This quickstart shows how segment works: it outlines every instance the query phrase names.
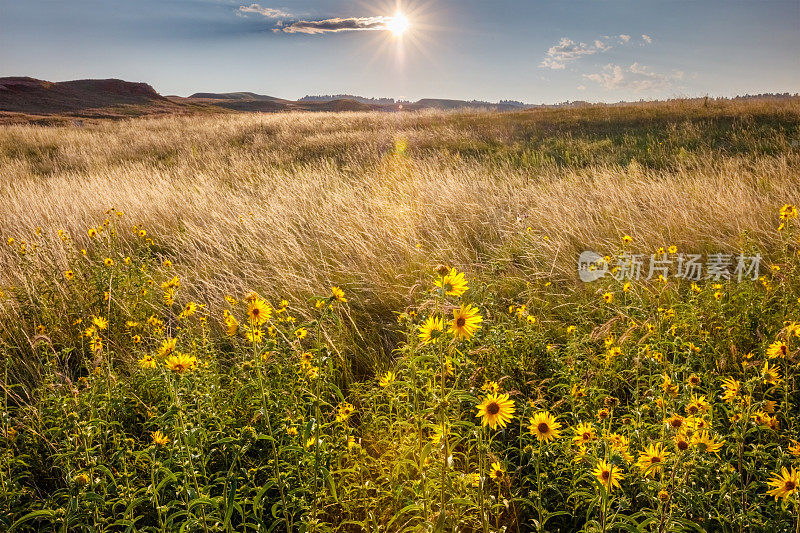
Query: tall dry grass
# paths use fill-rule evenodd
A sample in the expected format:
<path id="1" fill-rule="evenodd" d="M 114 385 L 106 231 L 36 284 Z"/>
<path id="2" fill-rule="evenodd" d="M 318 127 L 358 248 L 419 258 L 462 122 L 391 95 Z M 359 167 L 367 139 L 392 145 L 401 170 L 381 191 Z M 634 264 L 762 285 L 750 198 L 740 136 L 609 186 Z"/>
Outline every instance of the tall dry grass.
<path id="1" fill-rule="evenodd" d="M 56 277 L 68 266 L 56 230 L 65 229 L 80 243 L 87 241 L 86 229 L 102 220 L 111 206 L 126 212 L 124 225 L 141 225 L 181 271 L 191 295 L 214 306 L 225 295 L 257 290 L 269 296 L 302 299 L 337 284 L 358 295 L 360 325 L 385 341 L 373 344 L 371 357 L 383 357 L 393 344 L 381 327 L 408 304 L 420 278 L 440 261 L 473 273 L 511 282 L 547 276 L 581 290 L 574 262 L 582 249 L 611 250 L 623 234 L 633 235 L 637 248 L 646 252 L 670 243 L 688 251 L 739 250 L 749 238 L 769 249 L 777 246 L 776 209 L 787 202 L 800 203 L 800 152 L 797 147 L 800 104 L 793 99 L 780 103 L 674 104 L 534 112 L 514 114 L 450 113 L 388 114 L 381 113 L 240 115 L 168 118 L 100 123 L 83 128 L 11 126 L 0 129 L 0 237 L 26 238 L 50 252 L 25 259 Z M 24 283 L 19 258 L 10 247 L 0 245 L 0 288 Z M 121 231 L 123 238 L 134 240 L 133 231 Z"/>

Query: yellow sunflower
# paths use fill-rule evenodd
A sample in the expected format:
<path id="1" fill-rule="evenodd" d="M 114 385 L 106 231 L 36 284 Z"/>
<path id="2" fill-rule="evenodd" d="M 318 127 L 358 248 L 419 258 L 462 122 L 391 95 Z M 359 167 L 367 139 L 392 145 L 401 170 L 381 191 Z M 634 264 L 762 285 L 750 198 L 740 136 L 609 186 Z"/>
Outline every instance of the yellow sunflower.
<path id="1" fill-rule="evenodd" d="M 237 333 L 239 324 L 235 317 L 226 310 L 224 314 L 224 318 L 226 329 L 226 334 L 229 336 L 235 336 Z"/>
<path id="2" fill-rule="evenodd" d="M 499 393 L 501 387 L 499 383 L 495 381 L 486 380 L 484 384 L 481 386 L 481 390 L 488 392 Z"/>
<path id="3" fill-rule="evenodd" d="M 247 311 L 249 320 L 254 326 L 259 326 L 263 324 L 271 317 L 272 309 L 270 305 L 263 299 L 257 297 L 250 300 Z"/>
<path id="4" fill-rule="evenodd" d="M 792 455 L 796 457 L 800 457 L 800 442 L 793 440 L 792 439 L 792 444 L 788 446 L 788 450 Z"/>
<path id="5" fill-rule="evenodd" d="M 584 445 L 589 442 L 593 441 L 596 437 L 595 430 L 588 422 L 583 422 L 574 427 L 574 431 L 575 435 L 572 440 L 575 443 L 579 445 Z"/>
<path id="6" fill-rule="evenodd" d="M 181 353 L 177 353 L 169 357 L 165 363 L 165 368 L 178 374 L 182 374 L 195 368 L 197 364 L 197 360 L 196 357 L 186 354 Z"/>
<path id="7" fill-rule="evenodd" d="M 338 407 L 338 411 L 336 417 L 337 422 L 346 422 L 355 410 L 353 405 L 345 401 L 341 403 Z"/>
<path id="8" fill-rule="evenodd" d="M 449 331 L 459 338 L 468 339 L 472 337 L 480 325 L 483 319 L 478 313 L 478 309 L 473 307 L 469 304 L 465 305 L 462 304 L 460 308 L 453 311 L 453 318 Z"/>
<path id="9" fill-rule="evenodd" d="M 99 330 L 106 330 L 108 327 L 108 320 L 102 317 L 96 316 L 92 318 L 92 321 L 94 326 Z"/>
<path id="10" fill-rule="evenodd" d="M 729 403 L 733 400 L 739 395 L 741 383 L 739 381 L 732 378 L 725 378 L 722 383 L 724 390 L 722 395 L 722 399 Z"/>
<path id="11" fill-rule="evenodd" d="M 458 297 L 465 293 L 468 289 L 468 285 L 465 279 L 463 271 L 462 273 L 457 272 L 455 268 L 451 268 L 449 272 L 440 276 L 435 282 L 436 286 L 443 290 L 446 295 Z"/>
<path id="12" fill-rule="evenodd" d="M 790 471 L 784 466 L 780 474 L 775 473 L 772 478 L 768 482 L 768 486 L 775 487 L 766 493 L 775 497 L 775 500 L 782 498 L 786 500 L 791 496 L 797 494 L 800 483 L 800 476 L 793 466 Z"/>
<path id="13" fill-rule="evenodd" d="M 616 487 L 621 488 L 619 481 L 623 476 L 618 467 L 614 465 L 610 464 L 603 460 L 599 460 L 597 466 L 593 472 L 598 481 L 610 492 Z"/>
<path id="14" fill-rule="evenodd" d="M 664 420 L 667 425 L 673 429 L 680 431 L 684 427 L 684 423 L 685 419 L 681 415 L 675 414 L 670 417 Z"/>
<path id="15" fill-rule="evenodd" d="M 798 210 L 796 206 L 789 204 L 785 204 L 779 211 L 781 221 L 782 220 L 786 220 L 794 218 L 797 218 L 798 214 Z"/>
<path id="16" fill-rule="evenodd" d="M 779 369 L 775 366 L 769 367 L 769 361 L 765 361 L 764 365 L 761 372 L 762 373 L 763 383 L 766 384 L 776 385 L 780 382 L 781 378 Z"/>
<path id="17" fill-rule="evenodd" d="M 767 355 L 770 359 L 775 358 L 785 358 L 788 354 L 788 346 L 784 342 L 780 341 L 776 341 L 770 345 L 767 350 Z"/>
<path id="18" fill-rule="evenodd" d="M 692 394 L 691 399 L 689 403 L 686 407 L 686 411 L 688 415 L 695 415 L 702 412 L 706 412 L 709 408 L 709 404 L 706 399 L 705 395 L 700 395 Z"/>
<path id="19" fill-rule="evenodd" d="M 166 357 L 170 355 L 175 351 L 177 342 L 177 338 L 166 338 L 162 343 L 157 353 L 158 357 L 162 358 Z"/>
<path id="20" fill-rule="evenodd" d="M 644 451 L 639 456 L 637 464 L 645 476 L 654 475 L 662 470 L 664 462 L 668 453 L 659 442 L 646 447 Z"/>
<path id="21" fill-rule="evenodd" d="M 691 444 L 695 445 L 699 450 L 708 453 L 718 454 L 722 446 L 726 441 L 721 441 L 717 442 L 714 437 L 711 436 L 708 431 L 698 431 L 693 434 L 691 438 Z"/>
<path id="22" fill-rule="evenodd" d="M 75 276 L 74 271 L 70 270 L 67 270 L 64 274 L 65 279 L 70 281 L 73 280 Z"/>
<path id="23" fill-rule="evenodd" d="M 505 476 L 506 472 L 502 464 L 498 462 L 494 462 L 491 466 L 490 473 L 490 477 L 494 480 L 499 483 L 503 478 Z"/>
<path id="24" fill-rule="evenodd" d="M 188 302 L 182 311 L 178 316 L 179 319 L 188 318 L 193 316 L 196 312 L 198 307 L 195 302 Z"/>
<path id="25" fill-rule="evenodd" d="M 344 292 L 341 288 L 337 286 L 333 286 L 331 289 L 332 295 L 332 297 L 336 300 L 340 302 L 345 303 L 349 300 L 344 296 Z"/>
<path id="26" fill-rule="evenodd" d="M 257 344 L 262 344 L 264 337 L 264 331 L 259 326 L 254 328 L 245 328 L 245 336 L 250 343 Z"/>
<path id="27" fill-rule="evenodd" d="M 545 411 L 537 413 L 529 419 L 530 423 L 530 432 L 541 442 L 548 442 L 559 437 L 561 425 L 551 414 Z"/>
<path id="28" fill-rule="evenodd" d="M 674 397 L 678 395 L 679 389 L 677 385 L 673 383 L 671 377 L 665 373 L 662 377 L 662 382 L 661 387 L 664 392 L 669 395 Z"/>
<path id="29" fill-rule="evenodd" d="M 164 282 L 160 285 L 163 290 L 176 289 L 180 288 L 180 280 L 177 275 L 173 277 L 173 278 Z"/>
<path id="30" fill-rule="evenodd" d="M 508 394 L 500 394 L 490 393 L 485 398 L 477 407 L 477 412 L 476 417 L 482 418 L 482 426 L 488 425 L 491 429 L 495 429 L 499 425 L 502 429 L 512 419 L 515 411 L 514 401 L 510 399 Z"/>
<path id="31" fill-rule="evenodd" d="M 678 432 L 673 439 L 677 450 L 682 452 L 688 450 L 690 446 L 689 438 L 682 432 Z"/>
<path id="32" fill-rule="evenodd" d="M 579 400 L 585 398 L 587 395 L 585 388 L 575 383 L 571 389 L 570 394 L 572 397 Z"/>
<path id="33" fill-rule="evenodd" d="M 436 342 L 442 334 L 444 329 L 444 321 L 442 317 L 437 317 L 431 316 L 426 319 L 424 323 L 420 327 L 418 336 L 423 344 L 432 343 Z"/>
<path id="34" fill-rule="evenodd" d="M 138 363 L 142 369 L 150 369 L 158 367 L 156 361 L 151 355 L 146 355 L 137 361 Z"/>
<path id="35" fill-rule="evenodd" d="M 99 337 L 93 337 L 90 341 L 90 349 L 94 352 L 99 352 L 103 351 L 103 343 L 101 338 Z"/>
<path id="36" fill-rule="evenodd" d="M 161 431 L 156 431 L 152 433 L 151 432 L 151 436 L 153 443 L 159 446 L 163 446 L 169 443 L 169 438 L 164 435 Z"/>
<path id="37" fill-rule="evenodd" d="M 379 382 L 379 387 L 387 387 L 394 382 L 396 378 L 396 374 L 391 371 L 387 371 L 384 375 L 380 377 Z"/>

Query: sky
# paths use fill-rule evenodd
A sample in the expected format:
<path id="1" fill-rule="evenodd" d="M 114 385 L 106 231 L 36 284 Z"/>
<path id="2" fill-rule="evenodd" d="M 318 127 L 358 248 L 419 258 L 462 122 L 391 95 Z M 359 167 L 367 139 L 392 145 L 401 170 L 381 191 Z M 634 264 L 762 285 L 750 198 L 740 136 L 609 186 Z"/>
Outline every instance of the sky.
<path id="1" fill-rule="evenodd" d="M 0 0 L 0 76 L 28 76 L 53 81 L 90 78 L 117 78 L 150 83 L 161 94 L 187 96 L 196 92 L 248 91 L 290 99 L 319 94 L 348 94 L 405 99 L 440 98 L 493 101 L 508 99 L 532 103 L 554 103 L 577 100 L 609 102 L 693 96 L 729 96 L 770 92 L 800 92 L 800 0 L 662 0 L 527 0 L 361 0 L 243 0 Z M 406 31 L 398 35 L 403 18 L 393 18 L 399 11 L 409 23 Z"/>

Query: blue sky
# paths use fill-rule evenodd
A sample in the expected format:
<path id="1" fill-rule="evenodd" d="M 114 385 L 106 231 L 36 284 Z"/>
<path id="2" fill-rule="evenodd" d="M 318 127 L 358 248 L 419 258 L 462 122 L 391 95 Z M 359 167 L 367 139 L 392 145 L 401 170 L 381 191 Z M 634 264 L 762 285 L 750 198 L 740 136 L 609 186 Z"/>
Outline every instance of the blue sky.
<path id="1" fill-rule="evenodd" d="M 405 0 L 400 7 L 412 24 L 400 39 L 385 28 L 389 17 L 396 12 L 396 0 L 349 1 L 251 0 L 0 0 L 0 76 L 24 75 L 55 81 L 84 78 L 118 78 L 149 83 L 162 94 L 188 95 L 194 92 L 250 91 L 293 99 L 306 95 L 344 93 L 416 100 L 425 97 L 490 100 L 514 99 L 532 103 L 550 103 L 568 100 L 613 101 L 706 95 L 719 96 L 766 92 L 800 92 L 800 0 L 717 1 L 649 0 L 525 1 L 495 0 Z"/>

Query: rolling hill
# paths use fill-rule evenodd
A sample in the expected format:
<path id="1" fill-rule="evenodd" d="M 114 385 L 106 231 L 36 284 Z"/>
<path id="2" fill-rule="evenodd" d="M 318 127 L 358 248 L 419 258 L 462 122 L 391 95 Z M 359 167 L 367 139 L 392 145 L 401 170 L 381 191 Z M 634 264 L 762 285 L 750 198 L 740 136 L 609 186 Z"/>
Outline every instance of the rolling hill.
<path id="1" fill-rule="evenodd" d="M 0 123 L 19 122 L 34 122 L 51 123 L 79 119 L 116 119 L 150 115 L 239 112 L 264 112 L 269 113 L 289 111 L 340 112 L 351 111 L 389 111 L 435 109 L 449 110 L 476 107 L 490 108 L 501 111 L 520 110 L 519 106 L 504 103 L 496 104 L 473 101 L 434 99 L 423 99 L 413 103 L 386 103 L 392 99 L 366 99 L 344 95 L 328 98 L 305 98 L 295 101 L 249 92 L 235 92 L 223 93 L 197 92 L 188 97 L 163 96 L 147 84 L 114 79 L 90 79 L 60 82 L 51 82 L 28 77 L 2 77 L 0 81 Z"/>
<path id="2" fill-rule="evenodd" d="M 294 101 L 248 92 L 218 93 L 200 93 L 192 94 L 189 98 L 169 97 L 175 102 L 214 106 L 236 111 L 251 112 L 272 112 L 297 110 L 314 111 L 359 111 L 380 110 L 384 106 L 367 104 L 346 98 L 321 101 Z"/>
<path id="3" fill-rule="evenodd" d="M 148 84 L 131 82 L 115 79 L 91 80 L 79 80 L 63 82 L 50 82 L 27 77 L 0 77 L 0 114 L 7 116 L 21 115 L 31 117 L 56 116 L 64 116 L 90 118 L 107 118 L 172 113 L 182 111 L 179 106 L 159 94 Z"/>

